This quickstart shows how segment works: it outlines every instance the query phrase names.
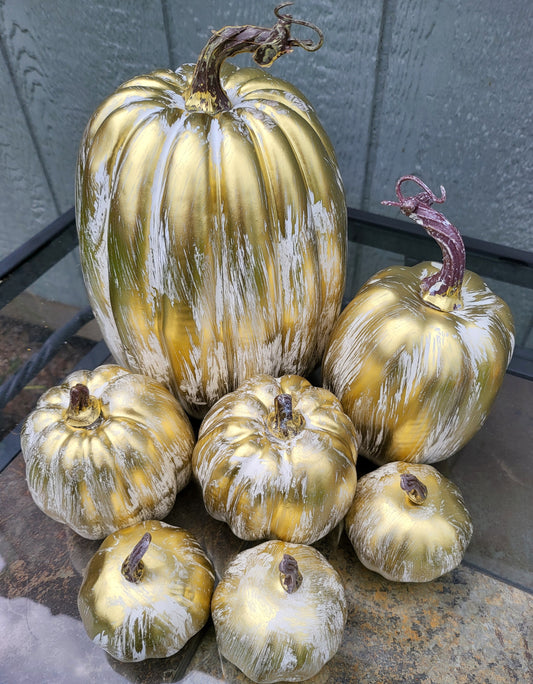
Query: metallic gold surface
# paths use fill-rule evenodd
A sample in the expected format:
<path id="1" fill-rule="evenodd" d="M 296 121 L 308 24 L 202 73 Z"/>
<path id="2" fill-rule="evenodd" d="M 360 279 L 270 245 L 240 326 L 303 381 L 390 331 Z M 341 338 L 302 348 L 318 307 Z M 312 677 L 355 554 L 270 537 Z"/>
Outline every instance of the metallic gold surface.
<path id="1" fill-rule="evenodd" d="M 236 536 L 250 540 L 276 538 L 299 543 L 310 543 L 324 536 L 342 520 L 352 501 L 356 486 L 357 436 L 352 424 L 334 395 L 325 389 L 315 387 L 300 376 L 283 376 L 277 379 L 265 374 L 250 379 L 216 403 L 202 422 L 192 458 L 193 472 L 202 489 L 206 510 L 215 518 L 227 522 Z M 292 415 L 284 433 L 275 420 L 275 403 L 280 394 L 292 398 Z"/>
<path id="2" fill-rule="evenodd" d="M 102 103 L 88 123 L 80 146 L 76 182 L 76 212 L 82 268 L 91 304 L 109 349 L 120 364 L 160 380 L 178 397 L 190 414 L 201 418 L 216 400 L 257 372 L 306 374 L 320 361 L 327 337 L 339 312 L 344 288 L 347 235 L 345 198 L 333 149 L 311 106 L 294 86 L 255 68 L 238 69 L 226 63 L 221 68 L 221 83 L 231 107 L 215 114 L 187 110 L 184 98 L 191 85 L 194 65 L 185 65 L 175 71 L 162 70 L 127 81 Z"/>
<path id="3" fill-rule="evenodd" d="M 85 628 L 90 638 L 116 659 L 127 662 L 167 657 L 177 652 L 208 621 L 214 584 L 214 573 L 211 563 L 194 537 L 185 530 L 157 521 L 146 521 L 113 533 L 106 538 L 87 566 L 78 597 L 78 607 Z M 151 537 L 151 541 L 142 559 L 143 568 L 138 581 L 130 582 L 121 571 L 124 561 L 147 531 Z"/>
<path id="4" fill-rule="evenodd" d="M 170 512 L 178 492 L 188 483 L 191 473 L 191 457 L 195 439 L 190 422 L 179 402 L 160 384 L 145 376 L 131 373 L 116 365 L 104 365 L 93 371 L 77 371 L 69 375 L 62 384 L 52 388 L 43 394 L 25 421 L 21 434 L 21 445 L 26 465 L 28 486 L 35 503 L 50 517 L 66 524 L 83 537 L 99 540 L 119 528 L 150 518 L 163 518 Z M 89 389 L 89 407 L 73 415 L 70 399 L 71 391 L 79 383 Z"/>
<path id="5" fill-rule="evenodd" d="M 276 541 L 269 541 L 240 553 L 229 566 L 213 594 L 212 613 L 218 647 L 221 654 L 255 682 L 301 681 L 314 676 L 337 651 L 341 643 L 347 616 L 347 606 L 343 584 L 338 573 L 317 550 L 309 546 Z M 280 566 L 286 553 L 296 560 L 302 579 L 300 586 L 290 593 L 285 590 L 280 581 Z"/>
<path id="6" fill-rule="evenodd" d="M 458 566 L 470 541 L 473 530 L 471 518 L 459 489 L 431 465 L 400 462 L 391 462 L 360 478 L 353 503 L 345 519 L 345 529 L 359 559 L 366 567 L 393 581 L 410 582 L 425 582 L 433 580 Z M 402 475 L 415 476 L 427 489 L 426 497 L 414 503 L 409 491 L 402 489 Z"/>
<path id="7" fill-rule="evenodd" d="M 324 357 L 323 370 L 324 385 L 338 396 L 362 438 L 360 453 L 378 464 L 396 460 L 432 463 L 446 458 L 460 449 L 484 423 L 502 381 L 514 347 L 514 325 L 509 307 L 474 273 L 466 270 L 460 295 L 461 307 L 451 311 L 440 308 L 439 295 L 422 297 L 419 284 L 427 276 L 438 271 L 440 264 L 424 262 L 413 267 L 396 266 L 385 269 L 368 280 L 336 322 Z"/>

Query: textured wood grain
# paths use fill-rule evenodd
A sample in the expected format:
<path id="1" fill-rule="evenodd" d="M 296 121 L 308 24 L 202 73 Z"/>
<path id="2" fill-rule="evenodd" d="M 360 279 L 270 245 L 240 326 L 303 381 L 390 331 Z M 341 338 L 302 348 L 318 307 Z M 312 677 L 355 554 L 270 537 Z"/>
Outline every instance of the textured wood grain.
<path id="1" fill-rule="evenodd" d="M 37 142 L 28 123 L 25 106 L 10 74 L 5 60 L 0 60 L 0 81 L 3 85 L 0 122 L 0 211 L 3 218 L 0 230 L 0 258 L 4 257 L 57 217 L 60 212 L 52 191 L 45 163 L 40 155 Z M 87 301 L 81 275 L 77 253 L 67 255 L 50 273 L 41 277 L 31 289 L 35 293 L 43 295 L 47 298 L 76 306 L 84 305 Z"/>
<path id="2" fill-rule="evenodd" d="M 30 237 L 38 228 L 42 228 L 57 216 L 57 211 L 33 142 L 28 129 L 22 108 L 5 62 L 0 59 L 0 81 L 1 85 L 0 106 L 0 213 L 3 217 L 0 232 L 0 258 L 4 257 Z"/>
<path id="3" fill-rule="evenodd" d="M 1 38 L 5 47 L 8 62 L 21 97 L 38 153 L 45 167 L 59 211 L 64 211 L 73 205 L 75 161 L 82 132 L 90 115 L 103 98 L 129 77 L 156 67 L 168 65 L 168 53 L 160 3 L 135 3 L 135 8 L 126 0 L 116 0 L 112 3 L 62 0 L 54 3 L 21 3 L 16 0 L 6 0 L 2 7 Z"/>
<path id="4" fill-rule="evenodd" d="M 505 3 L 489 0 L 465 3 L 458 0 L 443 3 L 436 0 L 400 0 L 389 4 L 388 28 L 382 48 L 389 55 L 379 91 L 379 116 L 376 122 L 375 163 L 367 180 L 369 188 L 365 209 L 386 213 L 378 202 L 393 196 L 395 180 L 404 173 L 416 173 L 437 190 L 442 183 L 448 191 L 447 212 L 464 234 L 529 250 L 533 249 L 533 231 L 530 216 L 533 197 L 533 113 L 532 11 L 530 3 L 515 0 Z"/>

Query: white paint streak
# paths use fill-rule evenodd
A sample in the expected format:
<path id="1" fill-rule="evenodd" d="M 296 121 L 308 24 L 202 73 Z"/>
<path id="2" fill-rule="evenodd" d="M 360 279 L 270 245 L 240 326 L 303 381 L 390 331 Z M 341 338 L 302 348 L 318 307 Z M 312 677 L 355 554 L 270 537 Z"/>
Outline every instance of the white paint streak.
<path id="1" fill-rule="evenodd" d="M 339 401 L 324 389 L 319 392 L 307 383 L 299 389 L 292 388 L 293 409 L 302 415 L 305 424 L 298 434 L 287 438 L 274 435 L 268 427 L 276 395 L 283 393 L 283 378 L 277 380 L 265 375 L 252 378 L 217 402 L 203 421 L 193 456 L 193 471 L 202 488 L 207 509 L 214 518 L 226 521 L 237 536 L 244 539 L 284 538 L 292 541 L 311 543 L 325 535 L 342 520 L 352 500 L 356 485 L 357 436 L 350 421 L 345 419 Z"/>
<path id="2" fill-rule="evenodd" d="M 428 272 L 427 264 L 409 269 L 398 267 L 385 270 L 369 280 L 337 322 L 324 361 L 324 384 L 338 396 L 363 436 L 361 452 L 379 463 L 391 460 L 423 461 L 429 463 L 441 460 L 456 452 L 483 424 L 500 384 L 514 344 L 507 306 L 474 276 L 467 272 L 462 293 L 463 308 L 447 313 L 426 307 L 418 293 L 419 282 Z M 406 274 L 412 272 L 408 286 Z"/>
<path id="3" fill-rule="evenodd" d="M 234 107 L 225 119 L 212 117 L 207 128 L 191 126 L 189 113 L 181 109 L 184 103 L 180 91 L 190 80 L 190 68 L 177 69 L 176 78 L 164 71 L 138 81 L 145 88 L 153 87 L 158 103 L 153 117 L 146 118 L 146 108 L 134 109 L 143 99 L 118 91 L 117 99 L 130 125 L 141 130 L 143 122 L 150 120 L 163 147 L 153 169 L 146 169 L 152 179 L 143 210 L 148 226 L 121 225 L 125 242 L 137 231 L 148 235 L 147 261 L 142 273 L 128 273 L 128 282 L 109 283 L 108 254 L 109 211 L 114 187 L 120 186 L 121 158 L 130 154 L 130 149 L 117 153 L 113 170 L 104 163 L 89 181 L 96 184 L 93 216 L 87 228 L 87 258 L 86 277 L 92 288 L 89 294 L 97 320 L 116 360 L 151 376 L 177 392 L 187 410 L 198 415 L 254 372 L 263 371 L 277 375 L 284 372 L 307 373 L 319 362 L 331 326 L 339 310 L 344 283 L 346 233 L 342 228 L 344 208 L 341 191 L 337 207 L 327 211 L 324 203 L 331 203 L 331 187 L 316 187 L 306 172 L 307 163 L 325 164 L 341 188 L 340 174 L 333 159 L 319 152 L 316 160 L 301 160 L 302 186 L 309 190 L 303 204 L 299 189 L 287 202 L 287 214 L 280 217 L 280 225 L 267 222 L 273 211 L 265 206 L 265 225 L 240 225 L 242 215 L 258 210 L 245 202 L 254 202 L 236 185 L 237 211 L 232 216 L 220 185 L 213 203 L 203 209 L 213 218 L 213 241 L 206 240 L 203 221 L 195 225 L 192 206 L 201 199 L 186 186 L 188 175 L 168 177 L 169 159 L 181 135 L 205 136 L 211 178 L 238 179 L 239 164 L 233 160 L 249 142 L 251 160 L 270 144 L 262 132 L 256 142 L 248 126 L 250 113 L 262 111 L 261 131 L 280 130 L 286 122 L 293 131 L 293 117 L 301 117 L 302 129 L 321 148 L 325 135 L 310 115 L 310 105 L 296 95 L 279 88 L 276 80 L 262 74 L 253 93 L 233 68 L 224 69 L 224 78 L 234 79 L 228 93 Z M 170 225 L 168 199 L 171 192 L 188 204 L 182 214 L 186 226 Z M 260 183 L 259 198 L 276 192 L 276 174 L 271 168 Z M 118 150 L 129 132 L 110 129 L 109 149 Z M 224 125 L 241 134 L 234 154 L 226 151 L 231 135 L 226 138 Z M 90 135 L 100 134 L 114 108 L 110 100 L 107 114 L 94 122 Z M 132 283 L 140 284 L 137 299 L 125 296 Z M 177 247 L 186 251 L 178 269 L 173 255 Z M 168 102 L 173 115 L 167 120 L 162 102 Z M 120 304 L 112 303 L 111 291 L 120 293 Z M 225 236 L 233 231 L 240 236 L 232 242 Z M 113 240 L 122 241 L 115 226 Z M 126 143 L 133 148 L 137 135 Z M 302 148 L 315 149 L 307 140 Z M 285 96 L 285 105 L 274 102 Z M 271 116 L 273 109 L 279 113 L 278 119 Z M 92 141 L 86 140 L 87 155 Z"/>
<path id="4" fill-rule="evenodd" d="M 347 607 L 344 589 L 338 574 L 319 552 L 311 547 L 279 542 L 267 542 L 239 554 L 229 566 L 213 597 L 212 612 L 218 643 L 223 655 L 255 681 L 273 682 L 280 681 L 300 681 L 315 675 L 336 652 L 340 646 L 346 620 Z M 296 557 L 303 579 L 301 586 L 292 595 L 279 590 L 279 563 L 284 552 Z"/>

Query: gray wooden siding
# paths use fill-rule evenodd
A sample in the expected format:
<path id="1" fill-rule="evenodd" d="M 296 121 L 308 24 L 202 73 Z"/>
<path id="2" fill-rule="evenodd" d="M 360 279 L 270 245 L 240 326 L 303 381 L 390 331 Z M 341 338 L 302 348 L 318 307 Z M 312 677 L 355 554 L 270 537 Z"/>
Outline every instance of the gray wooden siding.
<path id="1" fill-rule="evenodd" d="M 533 3 L 529 0 L 368 0 L 296 0 L 288 12 L 320 25 L 326 37 L 322 50 L 311 54 L 298 50 L 274 63 L 272 72 L 295 83 L 313 103 L 336 149 L 349 205 L 386 214 L 396 212 L 379 204 L 382 199 L 393 198 L 395 181 L 400 174 L 417 173 L 435 190 L 443 183 L 449 193 L 445 212 L 464 234 L 533 251 Z M 272 26 L 274 2 L 266 0 L 55 0 L 0 0 L 0 258 L 72 205 L 75 161 L 83 128 L 94 109 L 121 82 L 134 75 L 195 60 L 211 30 L 228 24 L 249 23 Z M 41 287 L 70 304 L 84 298 L 76 256 L 71 257 L 61 270 L 65 273 L 48 279 Z M 365 262 L 365 254 L 356 250 L 352 255 L 355 264 Z M 249 55 L 236 58 L 238 64 L 250 63 Z"/>

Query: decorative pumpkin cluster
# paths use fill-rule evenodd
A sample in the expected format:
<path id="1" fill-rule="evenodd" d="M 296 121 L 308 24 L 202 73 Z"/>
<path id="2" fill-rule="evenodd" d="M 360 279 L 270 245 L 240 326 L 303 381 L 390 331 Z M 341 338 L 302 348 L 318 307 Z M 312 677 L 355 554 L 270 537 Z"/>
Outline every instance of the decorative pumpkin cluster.
<path id="1" fill-rule="evenodd" d="M 212 616 L 221 653 L 256 681 L 280 681 L 290 676 L 296 681 L 314 676 L 335 653 L 341 642 L 347 614 L 343 583 L 337 572 L 311 544 L 342 522 L 352 503 L 356 487 L 357 434 L 334 394 L 298 376 L 255 376 L 217 402 L 202 421 L 196 441 L 190 420 L 177 400 L 157 381 L 110 364 L 91 371 L 75 371 L 60 385 L 45 392 L 24 423 L 21 440 L 30 492 L 42 511 L 88 539 L 106 538 L 86 567 L 77 605 L 89 637 L 116 659 L 127 662 L 171 656 L 181 648 Z M 189 481 L 192 472 L 202 487 L 206 508 L 213 517 L 225 520 L 240 539 L 269 540 L 236 556 L 214 592 L 215 570 L 206 553 L 190 532 L 161 521 L 173 508 L 177 494 Z"/>
<path id="2" fill-rule="evenodd" d="M 114 358 L 121 364 L 71 374 L 63 384 L 46 392 L 25 422 L 21 438 L 29 489 L 39 508 L 83 537 L 106 540 L 86 567 L 77 605 L 89 636 L 116 659 L 127 661 L 166 657 L 178 651 L 212 616 L 220 652 L 255 682 L 298 681 L 314 676 L 339 648 L 348 614 L 341 576 L 312 545 L 342 523 L 361 563 L 393 581 L 425 583 L 457 567 L 472 536 L 472 522 L 459 490 L 431 465 L 459 450 L 484 423 L 513 352 L 513 321 L 507 305 L 465 268 L 464 246 L 458 232 L 431 204 L 441 202 L 416 176 L 398 180 L 396 205 L 431 234 L 442 248 L 443 263 L 384 269 L 368 281 L 341 314 L 346 265 L 346 204 L 333 149 L 310 104 L 293 86 L 253 69 L 237 69 L 221 63 L 229 56 L 248 50 L 262 67 L 296 46 L 315 51 L 323 42 L 319 29 L 279 11 L 274 28 L 227 27 L 215 33 L 195 64 L 128 80 L 101 105 L 90 120 L 81 142 L 76 181 L 76 207 L 82 267 L 93 311 Z M 260 542 L 231 561 L 215 589 L 215 568 L 191 533 L 163 522 L 193 474 L 200 485 L 207 513 L 226 522 L 238 538 Z M 291 38 L 291 23 L 311 27 L 319 33 L 318 43 Z M 357 481 L 357 452 L 372 460 L 377 468 Z M 322 362 L 322 388 L 303 378 Z M 401 189 L 406 180 L 418 183 L 423 192 L 406 198 Z M 201 420 L 197 437 L 188 416 Z"/>

